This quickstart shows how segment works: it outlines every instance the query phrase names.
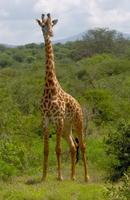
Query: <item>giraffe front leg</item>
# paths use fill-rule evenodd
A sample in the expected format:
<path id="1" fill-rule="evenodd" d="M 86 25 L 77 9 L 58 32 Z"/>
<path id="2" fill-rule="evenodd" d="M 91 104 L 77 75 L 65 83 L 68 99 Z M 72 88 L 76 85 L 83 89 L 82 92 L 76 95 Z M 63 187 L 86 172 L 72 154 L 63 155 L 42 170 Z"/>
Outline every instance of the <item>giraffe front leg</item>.
<path id="1" fill-rule="evenodd" d="M 45 129 L 44 132 L 44 152 L 43 167 L 43 172 L 42 181 L 44 181 L 45 180 L 47 176 L 48 162 L 49 148 L 49 134 L 48 129 Z"/>
<path id="2" fill-rule="evenodd" d="M 60 123 L 58 126 L 56 136 L 56 148 L 55 149 L 57 158 L 58 166 L 58 180 L 61 180 L 59 181 L 63 180 L 63 178 L 61 172 L 61 138 L 63 127 L 63 123 Z"/>

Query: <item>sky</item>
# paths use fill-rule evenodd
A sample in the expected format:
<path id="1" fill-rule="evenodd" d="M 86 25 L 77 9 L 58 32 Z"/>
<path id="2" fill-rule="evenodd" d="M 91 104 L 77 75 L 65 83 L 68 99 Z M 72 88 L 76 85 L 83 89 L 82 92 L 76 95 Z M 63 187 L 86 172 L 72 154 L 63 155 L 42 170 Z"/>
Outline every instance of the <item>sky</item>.
<path id="1" fill-rule="evenodd" d="M 35 42 L 36 43 L 43 42 L 43 37 L 40 28 L 36 23 L 35 19 L 41 17 L 39 16 L 43 13 L 47 14 L 49 11 L 54 19 L 58 19 L 58 23 L 54 29 L 54 39 L 52 40 L 57 40 L 63 38 L 72 37 L 70 36 L 76 35 L 90 29 L 98 27 L 106 27 L 111 29 L 115 29 L 121 32 L 130 33 L 130 0 L 0 0 L 0 43 L 17 45 Z"/>

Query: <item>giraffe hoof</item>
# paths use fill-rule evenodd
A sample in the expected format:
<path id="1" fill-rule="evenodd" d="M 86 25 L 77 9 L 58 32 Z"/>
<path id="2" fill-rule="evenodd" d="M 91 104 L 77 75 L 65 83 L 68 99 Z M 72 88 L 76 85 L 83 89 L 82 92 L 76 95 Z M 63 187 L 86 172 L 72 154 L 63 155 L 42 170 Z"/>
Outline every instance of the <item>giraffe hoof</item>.
<path id="1" fill-rule="evenodd" d="M 46 179 L 46 177 L 42 177 L 41 180 L 41 182 L 44 182 Z"/>
<path id="2" fill-rule="evenodd" d="M 90 178 L 87 174 L 87 177 L 85 177 L 85 182 L 88 182 Z"/>
<path id="3" fill-rule="evenodd" d="M 59 181 L 63 181 L 63 177 L 61 176 L 62 177 L 58 177 L 57 180 Z"/>
<path id="4" fill-rule="evenodd" d="M 70 178 L 72 179 L 70 180 L 75 181 L 76 179 L 76 177 L 74 176 Z"/>

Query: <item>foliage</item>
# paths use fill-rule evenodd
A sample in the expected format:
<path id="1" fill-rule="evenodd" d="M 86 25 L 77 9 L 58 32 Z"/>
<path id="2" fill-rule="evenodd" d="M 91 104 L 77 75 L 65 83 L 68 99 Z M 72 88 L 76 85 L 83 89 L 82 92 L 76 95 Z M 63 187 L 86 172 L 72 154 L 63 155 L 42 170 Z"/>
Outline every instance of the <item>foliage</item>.
<path id="1" fill-rule="evenodd" d="M 0 55 L 0 67 L 2 67 L 11 66 L 13 64 L 13 60 L 8 54 L 4 53 Z"/>
<path id="2" fill-rule="evenodd" d="M 0 166 L 1 164 L 0 172 L 0 176 L 3 180 L 7 179 L 11 176 L 13 175 L 17 175 L 20 171 L 22 172 L 26 166 L 27 160 L 26 162 L 26 157 L 25 148 L 22 144 L 16 141 L 13 140 L 15 139 L 7 138 L 2 138 L 2 136 L 1 135 L 0 146 Z"/>
<path id="3" fill-rule="evenodd" d="M 99 124 L 103 122 L 108 122 L 106 123 L 113 121 L 117 118 L 117 114 L 118 114 L 116 110 L 116 103 L 113 102 L 114 98 L 113 99 L 113 94 L 106 90 L 100 89 L 94 89 L 90 90 L 87 90 L 85 93 L 86 101 L 88 102 L 92 109 L 93 116 L 96 122 Z"/>
<path id="4" fill-rule="evenodd" d="M 111 157 L 108 159 L 112 162 L 110 162 L 109 171 L 109 175 L 110 179 L 115 181 L 116 180 L 118 179 L 126 172 L 130 165 L 130 124 L 123 121 L 124 122 L 119 122 L 118 125 L 117 129 L 114 131 L 109 133 L 108 137 L 106 139 L 106 151 L 109 157 Z"/>
<path id="5" fill-rule="evenodd" d="M 124 178 L 123 176 L 121 183 L 118 184 L 120 185 L 114 186 L 115 185 L 110 185 L 107 187 L 107 191 L 105 193 L 106 199 L 111 200 L 129 200 L 130 198 L 130 178 L 128 174 L 124 174 Z"/>
<path id="6" fill-rule="evenodd" d="M 79 60 L 84 57 L 88 57 L 92 56 L 96 54 L 108 53 L 112 53 L 118 55 L 123 54 L 125 50 L 126 52 L 128 42 L 123 36 L 123 35 L 115 30 L 110 30 L 107 28 L 98 28 L 90 30 L 89 30 L 83 35 L 83 39 L 81 41 L 77 41 L 74 49 L 71 53 L 72 58 L 75 60 Z"/>
<path id="7" fill-rule="evenodd" d="M 123 35 L 115 30 L 110 30 L 107 28 L 98 28 L 94 30 L 89 30 L 88 33 L 87 33 L 83 36 L 83 40 L 87 42 L 88 42 L 88 47 L 92 53 L 101 53 L 108 52 L 106 53 L 115 52 L 119 52 L 117 53 L 123 52 L 123 50 L 125 47 L 125 38 L 124 40 Z"/>

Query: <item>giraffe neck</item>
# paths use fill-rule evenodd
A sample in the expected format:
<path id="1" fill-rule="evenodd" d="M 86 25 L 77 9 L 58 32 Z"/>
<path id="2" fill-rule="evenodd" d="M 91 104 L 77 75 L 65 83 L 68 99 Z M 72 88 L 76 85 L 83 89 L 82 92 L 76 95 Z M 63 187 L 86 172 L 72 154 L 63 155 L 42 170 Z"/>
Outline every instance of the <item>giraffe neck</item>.
<path id="1" fill-rule="evenodd" d="M 49 84 L 50 80 L 54 80 L 55 83 L 59 82 L 58 81 L 56 77 L 55 67 L 54 56 L 53 50 L 52 43 L 50 39 L 50 37 L 47 37 L 45 40 L 45 46 L 46 62 L 46 70 L 45 77 L 45 81 L 48 85 L 49 88 Z"/>

